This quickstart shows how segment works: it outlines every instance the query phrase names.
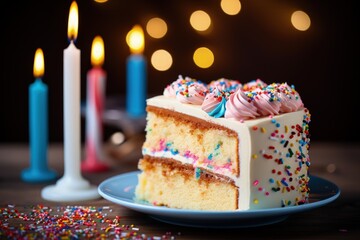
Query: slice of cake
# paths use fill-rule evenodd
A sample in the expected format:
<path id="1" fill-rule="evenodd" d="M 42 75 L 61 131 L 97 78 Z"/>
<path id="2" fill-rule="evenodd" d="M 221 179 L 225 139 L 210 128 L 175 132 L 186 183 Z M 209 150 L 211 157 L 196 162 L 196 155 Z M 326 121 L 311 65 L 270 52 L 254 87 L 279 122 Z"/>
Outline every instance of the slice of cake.
<path id="1" fill-rule="evenodd" d="M 137 200 L 173 208 L 205 210 L 243 210 L 291 206 L 306 203 L 309 195 L 308 180 L 309 182 L 308 170 L 310 163 L 308 152 L 309 148 L 309 131 L 310 113 L 303 105 L 298 93 L 285 83 L 267 85 L 259 79 L 243 85 L 237 81 L 221 79 L 205 84 L 190 78 L 180 77 L 165 89 L 163 95 L 147 99 L 147 116 L 146 139 L 143 145 L 143 156 L 138 165 L 141 172 L 135 194 Z"/>

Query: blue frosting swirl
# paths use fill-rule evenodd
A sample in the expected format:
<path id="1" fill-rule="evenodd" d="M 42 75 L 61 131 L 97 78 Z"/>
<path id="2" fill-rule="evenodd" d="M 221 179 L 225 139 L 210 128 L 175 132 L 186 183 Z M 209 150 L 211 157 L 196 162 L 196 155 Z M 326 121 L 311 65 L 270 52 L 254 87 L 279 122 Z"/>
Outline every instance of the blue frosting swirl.
<path id="1" fill-rule="evenodd" d="M 227 98 L 223 97 L 220 103 L 210 112 L 207 114 L 209 115 L 216 118 L 220 118 L 224 116 L 226 108 L 225 106 L 226 104 L 226 99 Z"/>

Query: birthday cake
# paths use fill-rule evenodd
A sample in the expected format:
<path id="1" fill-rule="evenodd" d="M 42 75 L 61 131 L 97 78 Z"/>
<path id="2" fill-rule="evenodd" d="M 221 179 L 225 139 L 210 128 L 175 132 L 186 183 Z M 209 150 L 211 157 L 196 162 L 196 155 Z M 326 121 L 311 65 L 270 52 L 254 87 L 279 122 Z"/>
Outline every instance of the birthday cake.
<path id="1" fill-rule="evenodd" d="M 142 150 L 143 156 L 139 161 L 138 166 L 141 171 L 135 191 L 136 201 L 144 201 L 150 204 L 174 208 L 204 210 L 245 210 L 293 206 L 307 203 L 309 194 L 309 177 L 308 172 L 310 164 L 309 151 L 309 132 L 310 114 L 294 87 L 284 83 L 274 83 L 268 85 L 259 79 L 243 84 L 235 80 L 219 79 L 206 84 L 192 78 L 179 76 L 177 80 L 165 88 L 163 95 L 147 99 L 147 114 L 146 137 Z"/>

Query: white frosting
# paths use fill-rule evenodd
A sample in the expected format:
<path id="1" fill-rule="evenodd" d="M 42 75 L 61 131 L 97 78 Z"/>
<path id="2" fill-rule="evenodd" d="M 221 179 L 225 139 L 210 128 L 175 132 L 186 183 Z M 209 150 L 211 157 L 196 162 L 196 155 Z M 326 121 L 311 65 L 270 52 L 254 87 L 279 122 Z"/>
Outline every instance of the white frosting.
<path id="1" fill-rule="evenodd" d="M 279 207 L 280 202 L 284 199 L 294 199 L 299 195 L 298 191 L 294 191 L 286 192 L 281 194 L 272 192 L 269 188 L 269 179 L 274 179 L 275 182 L 280 183 L 276 179 L 276 174 L 272 173 L 271 170 L 278 172 L 284 171 L 284 165 L 288 166 L 293 171 L 299 164 L 294 157 L 284 157 L 287 153 L 288 148 L 284 147 L 284 143 L 283 139 L 287 136 L 280 136 L 282 130 L 287 132 L 283 134 L 288 135 L 290 131 L 287 127 L 302 123 L 305 113 L 305 109 L 290 113 L 277 115 L 272 118 L 266 117 L 240 122 L 232 119 L 220 118 L 214 118 L 210 116 L 197 105 L 187 104 L 181 103 L 175 99 L 163 96 L 157 96 L 147 100 L 147 105 L 171 110 L 188 115 L 225 127 L 234 131 L 239 135 L 239 149 L 240 173 L 238 177 L 229 172 L 222 172 L 220 173 L 234 180 L 235 184 L 239 187 L 239 210 L 243 210 L 270 207 Z M 148 155 L 166 157 L 170 157 L 183 163 L 192 164 L 192 161 L 178 155 L 172 155 L 171 152 L 163 153 L 152 153 L 143 148 L 143 154 Z M 276 164 L 273 159 L 269 160 L 263 156 L 270 155 L 274 158 L 281 158 L 286 160 L 286 164 Z M 285 145 L 291 145 L 296 147 L 299 143 L 298 137 L 295 137 Z M 269 148 L 269 140 L 270 132 L 278 128 L 280 129 L 278 135 L 274 134 L 270 138 L 271 147 L 275 149 Z M 307 174 L 306 169 L 302 168 L 300 174 Z M 296 177 L 294 175 L 294 183 Z M 306 150 L 305 155 L 308 155 Z M 289 184 L 285 182 L 282 184 Z"/>

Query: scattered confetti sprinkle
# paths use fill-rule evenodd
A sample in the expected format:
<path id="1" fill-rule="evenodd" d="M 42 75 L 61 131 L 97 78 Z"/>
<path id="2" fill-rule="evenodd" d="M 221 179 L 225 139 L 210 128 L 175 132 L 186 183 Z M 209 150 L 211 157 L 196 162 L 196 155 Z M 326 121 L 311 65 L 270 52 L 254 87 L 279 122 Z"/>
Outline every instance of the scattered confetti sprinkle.
<path id="1" fill-rule="evenodd" d="M 30 206 L 26 207 L 24 212 L 18 210 L 15 205 L 8 204 L 7 207 L 0 207 L 0 239 L 62 239 L 111 239 L 134 240 L 175 239 L 175 237 L 171 232 L 167 232 L 161 236 L 149 236 L 141 232 L 138 226 L 122 224 L 120 216 L 108 217 L 108 213 L 113 211 L 109 206 L 97 208 L 93 206 L 70 206 L 48 207 L 40 204 L 36 206 Z"/>

